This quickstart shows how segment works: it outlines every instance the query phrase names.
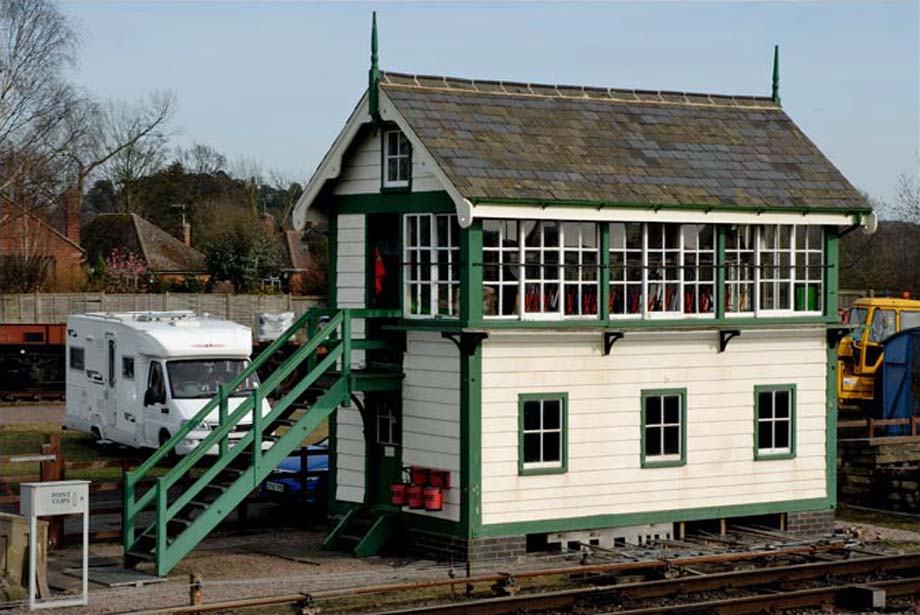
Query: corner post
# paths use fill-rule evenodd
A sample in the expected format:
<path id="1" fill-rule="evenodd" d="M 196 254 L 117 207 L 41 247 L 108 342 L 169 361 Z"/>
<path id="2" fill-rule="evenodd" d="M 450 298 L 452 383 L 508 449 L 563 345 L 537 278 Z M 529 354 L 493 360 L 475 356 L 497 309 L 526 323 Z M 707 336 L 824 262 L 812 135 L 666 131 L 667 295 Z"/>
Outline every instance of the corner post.
<path id="1" fill-rule="evenodd" d="M 464 325 L 469 326 L 482 320 L 483 253 L 482 220 L 474 220 L 472 225 L 466 229 L 461 229 L 460 257 L 461 261 L 460 284 L 460 320 Z"/>

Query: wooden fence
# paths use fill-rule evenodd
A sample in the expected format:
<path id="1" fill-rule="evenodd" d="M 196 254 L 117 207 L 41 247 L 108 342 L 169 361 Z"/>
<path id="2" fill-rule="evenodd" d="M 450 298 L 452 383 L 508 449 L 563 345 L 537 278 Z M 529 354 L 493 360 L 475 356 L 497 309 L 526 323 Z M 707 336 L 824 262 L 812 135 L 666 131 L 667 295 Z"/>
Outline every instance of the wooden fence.
<path id="1" fill-rule="evenodd" d="M 260 313 L 294 312 L 296 317 L 309 308 L 323 303 L 323 296 L 270 295 L 242 295 L 168 292 L 156 294 L 59 293 L 28 293 L 0 295 L 0 324 L 63 324 L 71 313 L 96 312 L 192 310 L 197 313 L 207 313 L 213 316 L 230 320 L 254 329 L 256 316 Z"/>
<path id="2" fill-rule="evenodd" d="M 67 462 L 62 455 L 59 436 L 55 434 L 50 434 L 41 448 L 40 453 L 5 456 L 0 456 L 0 465 L 30 463 L 37 464 L 37 473 L 28 475 L 16 474 L 9 476 L 0 476 L 0 508 L 12 509 L 17 513 L 22 498 L 14 492 L 21 482 L 32 482 L 65 480 L 68 473 L 73 472 L 111 468 L 119 468 L 122 473 L 143 463 L 143 459 L 102 460 L 81 462 Z M 90 515 L 121 515 L 123 506 L 99 501 L 95 494 L 121 492 L 122 480 L 109 481 L 93 481 L 90 485 Z M 52 548 L 61 544 L 67 537 L 64 533 L 64 518 L 49 518 L 49 544 Z M 98 530 L 90 533 L 90 539 L 94 541 L 119 539 L 122 534 L 120 530 Z M 145 488 L 153 485 L 153 480 L 144 483 L 140 487 Z"/>

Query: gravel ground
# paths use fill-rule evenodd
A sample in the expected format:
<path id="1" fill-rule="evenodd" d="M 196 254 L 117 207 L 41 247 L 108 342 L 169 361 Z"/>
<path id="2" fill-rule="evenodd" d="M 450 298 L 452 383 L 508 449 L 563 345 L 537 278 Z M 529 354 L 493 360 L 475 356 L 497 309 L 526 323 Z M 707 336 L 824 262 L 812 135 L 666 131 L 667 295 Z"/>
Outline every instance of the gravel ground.
<path id="1" fill-rule="evenodd" d="M 6 404 L 0 405 L 0 428 L 4 425 L 15 425 L 49 423 L 62 424 L 65 412 L 65 406 L 63 402 L 50 402 L 41 404 Z"/>

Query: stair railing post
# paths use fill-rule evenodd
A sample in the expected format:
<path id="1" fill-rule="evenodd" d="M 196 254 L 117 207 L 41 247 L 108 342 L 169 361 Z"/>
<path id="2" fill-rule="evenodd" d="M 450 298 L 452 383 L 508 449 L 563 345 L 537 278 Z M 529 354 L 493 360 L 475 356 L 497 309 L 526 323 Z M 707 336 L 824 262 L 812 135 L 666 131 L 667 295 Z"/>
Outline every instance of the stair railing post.
<path id="1" fill-rule="evenodd" d="M 317 332 L 317 323 L 318 319 L 315 312 L 309 309 L 307 323 L 307 329 L 305 343 L 309 342 Z M 314 351 L 307 359 L 307 372 L 309 373 L 315 366 L 317 361 L 316 358 L 316 354 Z"/>
<path id="2" fill-rule="evenodd" d="M 167 542 L 167 494 L 168 490 L 166 486 L 164 477 L 158 477 L 156 488 L 156 525 L 155 529 L 156 545 L 156 556 L 158 572 L 159 575 L 159 564 L 165 561 Z"/>
<path id="3" fill-rule="evenodd" d="M 347 308 L 343 310 L 342 331 L 342 342 L 343 347 L 342 360 L 342 375 L 346 380 L 350 377 L 351 367 L 351 348 L 352 344 L 351 335 L 351 310 Z"/>
<path id="4" fill-rule="evenodd" d="M 228 415 L 228 393 L 226 384 L 219 384 L 219 426 L 221 427 L 226 423 Z M 220 456 L 225 456 L 228 452 L 228 436 L 226 435 L 220 440 L 219 447 Z"/>
<path id="5" fill-rule="evenodd" d="M 128 470 L 123 472 L 124 497 L 123 504 L 123 528 L 122 528 L 124 552 L 127 553 L 133 545 L 134 541 L 134 482 L 132 472 Z"/>
<path id="6" fill-rule="evenodd" d="M 262 433 L 263 429 L 262 422 L 262 408 L 263 394 L 259 386 L 253 392 L 252 428 L 253 436 L 253 472 L 254 488 L 258 486 L 259 480 L 259 468 L 262 449 Z"/>

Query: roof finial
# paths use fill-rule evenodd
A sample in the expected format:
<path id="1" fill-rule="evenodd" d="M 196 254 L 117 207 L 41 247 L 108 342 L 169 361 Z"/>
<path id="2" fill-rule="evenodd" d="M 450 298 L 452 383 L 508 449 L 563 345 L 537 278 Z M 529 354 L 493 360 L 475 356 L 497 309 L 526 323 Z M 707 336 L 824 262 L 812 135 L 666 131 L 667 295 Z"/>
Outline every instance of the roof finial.
<path id="1" fill-rule="evenodd" d="M 779 85 L 779 49 L 777 44 L 774 47 L 773 69 L 772 80 L 772 99 L 776 104 L 780 104 Z"/>
<path id="2" fill-rule="evenodd" d="M 369 81 L 368 90 L 370 115 L 375 122 L 379 120 L 378 84 L 380 76 L 380 72 L 378 64 L 378 46 L 377 37 L 376 10 L 372 14 L 371 55 L 371 66 L 369 70 Z"/>

